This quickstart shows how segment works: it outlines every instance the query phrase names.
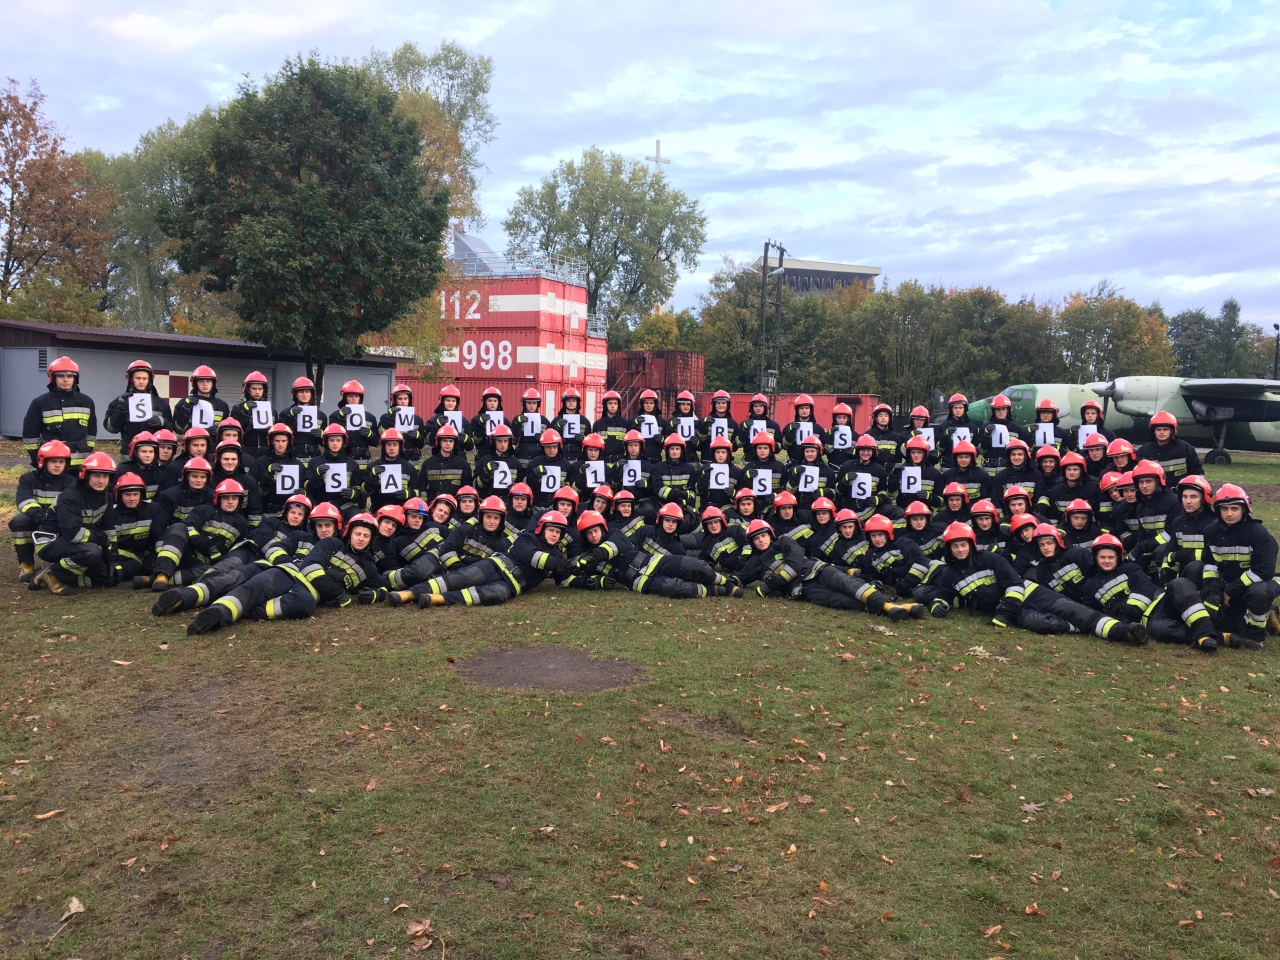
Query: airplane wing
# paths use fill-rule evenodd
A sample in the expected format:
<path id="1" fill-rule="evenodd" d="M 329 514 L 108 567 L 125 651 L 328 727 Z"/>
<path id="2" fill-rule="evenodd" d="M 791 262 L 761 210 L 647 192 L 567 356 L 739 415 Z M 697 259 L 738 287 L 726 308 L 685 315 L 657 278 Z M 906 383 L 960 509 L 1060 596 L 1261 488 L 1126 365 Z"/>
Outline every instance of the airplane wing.
<path id="1" fill-rule="evenodd" d="M 1280 381 L 1259 379 L 1210 378 L 1212 379 L 1192 379 L 1184 380 L 1181 385 L 1183 392 L 1199 396 L 1241 397 L 1260 398 L 1267 393 L 1280 393 Z"/>

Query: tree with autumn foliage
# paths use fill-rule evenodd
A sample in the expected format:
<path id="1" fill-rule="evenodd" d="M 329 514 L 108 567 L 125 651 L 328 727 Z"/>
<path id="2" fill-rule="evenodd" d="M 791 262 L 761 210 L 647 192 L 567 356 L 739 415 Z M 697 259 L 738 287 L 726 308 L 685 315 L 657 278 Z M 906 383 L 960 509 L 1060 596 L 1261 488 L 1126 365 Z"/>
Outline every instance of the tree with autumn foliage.
<path id="1" fill-rule="evenodd" d="M 5 317 L 91 325 L 103 323 L 102 302 L 108 271 L 108 247 L 111 237 L 106 220 L 116 203 L 110 192 L 99 185 L 82 162 L 64 150 L 64 140 L 43 114 L 44 96 L 34 82 L 24 93 L 11 78 L 0 93 L 0 311 Z"/>

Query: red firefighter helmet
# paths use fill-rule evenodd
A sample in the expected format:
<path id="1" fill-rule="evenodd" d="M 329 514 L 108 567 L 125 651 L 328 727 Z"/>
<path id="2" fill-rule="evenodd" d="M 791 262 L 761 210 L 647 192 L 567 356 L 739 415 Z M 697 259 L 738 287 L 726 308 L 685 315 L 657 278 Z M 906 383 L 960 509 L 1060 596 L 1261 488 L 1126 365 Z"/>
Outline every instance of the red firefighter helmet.
<path id="1" fill-rule="evenodd" d="M 210 436 L 209 432 L 206 428 L 198 426 L 191 426 L 182 434 L 182 442 L 184 446 L 192 439 L 204 439 L 209 440 Z"/>
<path id="2" fill-rule="evenodd" d="M 1030 526 L 1033 528 L 1038 525 L 1040 521 L 1032 514 L 1027 513 L 1014 516 L 1010 523 L 1010 530 L 1012 534 L 1017 535 L 1022 528 Z"/>
<path id="3" fill-rule="evenodd" d="M 184 463 L 182 471 L 184 475 L 194 472 L 206 472 L 212 475 L 212 469 L 208 461 L 203 457 L 191 457 Z"/>
<path id="4" fill-rule="evenodd" d="M 1123 562 L 1125 558 L 1125 549 L 1121 540 L 1110 533 L 1104 533 L 1094 539 L 1090 545 L 1090 550 L 1095 556 L 1100 549 L 1111 549 L 1115 551 L 1117 555 L 1118 561 Z"/>
<path id="5" fill-rule="evenodd" d="M 953 456 L 957 455 L 966 454 L 976 457 L 977 453 L 976 447 L 969 440 L 961 440 L 954 443 L 952 447 L 952 452 Z"/>
<path id="6" fill-rule="evenodd" d="M 1204 504 L 1209 505 L 1213 503 L 1213 495 L 1212 488 L 1208 480 L 1203 475 L 1187 475 L 1178 480 L 1177 486 L 1180 490 L 1185 487 L 1193 487 L 1200 491 Z"/>
<path id="7" fill-rule="evenodd" d="M 815 499 L 810 506 L 810 512 L 815 513 L 820 510 L 826 510 L 834 515 L 836 511 L 836 507 L 833 501 L 826 497 L 822 496 Z"/>
<path id="8" fill-rule="evenodd" d="M 1029 455 L 1031 450 L 1028 443 L 1020 438 L 1011 437 L 1005 447 L 1007 456 L 1009 450 L 1018 449 Z"/>
<path id="9" fill-rule="evenodd" d="M 962 496 L 967 504 L 968 500 L 968 490 L 964 485 L 956 481 L 953 481 L 945 486 L 943 493 L 944 498 L 948 498 L 952 496 Z"/>
<path id="10" fill-rule="evenodd" d="M 677 504 L 669 502 L 665 504 L 658 510 L 657 516 L 660 521 L 662 518 L 674 519 L 681 522 L 684 518 L 684 512 L 682 507 Z"/>
<path id="11" fill-rule="evenodd" d="M 1065 516 L 1072 513 L 1083 512 L 1092 515 L 1093 509 L 1091 505 L 1087 500 L 1080 498 L 1076 498 L 1069 502 L 1063 512 Z"/>
<path id="12" fill-rule="evenodd" d="M 872 411 L 872 417 L 873 423 L 879 412 L 888 412 L 892 418 L 893 410 L 889 404 L 883 402 L 876 405 Z M 834 412 L 847 413 L 852 416 L 852 411 L 848 404 L 840 403 L 834 408 Z M 839 407 L 845 407 L 840 411 Z"/>
<path id="13" fill-rule="evenodd" d="M 834 405 L 832 412 L 833 416 L 838 415 L 853 416 L 852 408 L 846 403 L 841 402 Z M 873 421 L 876 412 L 881 408 L 877 407 L 873 412 Z M 888 407 L 882 404 L 881 407 Z"/>
<path id="14" fill-rule="evenodd" d="M 130 442 L 128 453 L 131 457 L 139 445 L 154 445 L 158 448 L 159 443 L 154 434 L 144 430 L 135 435 Z"/>
<path id="15" fill-rule="evenodd" d="M 541 433 L 539 440 L 539 446 L 556 445 L 563 445 L 563 439 L 558 431 L 548 428 Z"/>
<path id="16" fill-rule="evenodd" d="M 772 540 L 776 535 L 774 530 L 768 522 L 762 519 L 754 519 L 748 526 L 747 533 L 747 537 L 749 541 L 753 539 L 758 535 L 762 533 L 767 533 Z"/>
<path id="17" fill-rule="evenodd" d="M 756 393 L 750 399 L 749 404 L 762 403 L 767 407 L 769 402 L 767 396 L 761 393 Z"/>
<path id="18" fill-rule="evenodd" d="M 1044 538 L 1050 538 L 1054 540 L 1060 548 L 1065 548 L 1065 541 L 1062 532 L 1055 526 L 1048 523 L 1038 523 L 1034 530 L 1032 541 L 1037 541 Z"/>
<path id="19" fill-rule="evenodd" d="M 1086 463 L 1083 457 L 1078 453 L 1073 451 L 1069 451 L 1061 455 L 1060 462 L 1060 467 L 1065 468 L 1069 466 L 1076 466 L 1082 469 L 1086 468 Z"/>
<path id="20" fill-rule="evenodd" d="M 867 519 L 863 525 L 864 531 L 869 535 L 873 533 L 883 533 L 887 535 L 889 540 L 894 540 L 894 532 L 893 523 L 889 518 L 879 514 L 874 514 Z M 847 521 L 841 520 L 842 523 Z"/>
<path id="21" fill-rule="evenodd" d="M 1164 486 L 1165 480 L 1165 476 L 1163 468 L 1160 464 L 1150 460 L 1141 460 L 1131 469 L 1132 477 L 1135 482 L 1140 479 L 1146 477 L 1151 477 L 1156 478 L 1160 486 Z"/>
<path id="22" fill-rule="evenodd" d="M 1102 405 L 1096 400 L 1090 399 L 1085 401 L 1081 405 L 1081 419 L 1083 419 L 1083 412 L 1087 409 L 1093 409 L 1098 413 L 1099 423 L 1103 419 L 1104 413 Z"/>
<path id="23" fill-rule="evenodd" d="M 907 517 L 916 516 L 932 517 L 932 511 L 924 501 L 916 500 L 910 503 L 905 509 L 905 514 Z"/>
<path id="24" fill-rule="evenodd" d="M 1046 397 L 1039 400 L 1036 405 L 1036 414 L 1045 411 L 1051 411 L 1055 417 L 1059 414 L 1060 409 L 1057 403 L 1051 399 Z"/>
<path id="25" fill-rule="evenodd" d="M 1027 500 L 1029 506 L 1031 498 L 1027 490 L 1021 486 L 1015 485 L 1009 487 L 1004 493 L 1002 499 L 1006 506 L 1010 500 L 1020 497 Z"/>
<path id="26" fill-rule="evenodd" d="M 970 506 L 970 515 L 975 517 L 981 515 L 988 515 L 994 518 L 998 518 L 999 514 L 995 505 L 990 499 L 982 498 Z"/>
<path id="27" fill-rule="evenodd" d="M 924 419 L 927 423 L 930 419 L 930 412 L 924 405 L 918 405 L 911 410 L 909 414 L 909 419 Z"/>
<path id="28" fill-rule="evenodd" d="M 37 469 L 42 468 L 48 459 L 63 459 L 69 462 L 72 457 L 72 451 L 66 443 L 55 438 L 43 444 L 37 449 Z"/>
<path id="29" fill-rule="evenodd" d="M 541 535 L 543 531 L 546 527 L 557 527 L 563 532 L 569 530 L 569 521 L 559 510 L 549 510 L 541 514 L 535 526 L 535 534 Z"/>
<path id="30" fill-rule="evenodd" d="M 1112 470 L 1104 473 L 1099 481 L 1100 492 L 1106 492 L 1118 484 L 1122 475 L 1120 472 Z"/>
<path id="31" fill-rule="evenodd" d="M 990 404 L 991 409 L 1009 409 L 1013 406 L 1010 398 L 1002 393 L 996 395 L 991 399 Z"/>
<path id="32" fill-rule="evenodd" d="M 402 394 L 408 396 L 412 404 L 413 396 L 413 392 L 411 387 L 404 383 L 397 383 L 390 392 L 389 397 L 393 403 L 396 397 Z"/>
<path id="33" fill-rule="evenodd" d="M 1151 419 L 1149 423 L 1149 427 L 1151 435 L 1154 439 L 1154 428 L 1160 426 L 1170 427 L 1173 432 L 1173 436 L 1177 436 L 1178 426 L 1177 418 L 1168 411 L 1163 410 L 1156 413 Z"/>
<path id="34" fill-rule="evenodd" d="M 335 422 L 329 422 L 322 432 L 322 437 L 325 438 L 332 436 L 339 436 L 346 440 L 347 438 L 347 431 L 341 423 Z"/>
<path id="35" fill-rule="evenodd" d="M 1036 451 L 1035 458 L 1037 462 L 1041 460 L 1051 458 L 1060 460 L 1061 456 L 1060 452 L 1053 446 L 1049 444 L 1045 444 Z"/>
<path id="36" fill-rule="evenodd" d="M 247 392 L 248 385 L 257 383 L 265 388 L 269 385 L 266 377 L 259 371 L 255 370 L 246 375 L 242 382 L 242 390 Z"/>
<path id="37" fill-rule="evenodd" d="M 1107 449 L 1107 455 L 1113 458 L 1118 455 L 1122 454 L 1126 454 L 1131 458 L 1135 458 L 1135 452 L 1131 443 L 1125 439 L 1117 438 L 1109 443 Z"/>
<path id="38" fill-rule="evenodd" d="M 379 439 L 379 445 L 383 447 L 389 442 L 400 442 L 403 448 L 404 437 L 400 430 L 394 427 L 391 427 L 384 431 Z"/>
<path id="39" fill-rule="evenodd" d="M 247 494 L 245 487 L 236 480 L 231 478 L 227 478 L 218 483 L 214 490 L 215 498 L 220 498 L 224 496 L 236 496 L 242 503 Z"/>
<path id="40" fill-rule="evenodd" d="M 710 520 L 714 519 L 726 522 L 725 516 L 722 510 L 718 506 L 712 505 L 708 505 L 702 512 L 700 519 L 703 524 Z"/>
<path id="41" fill-rule="evenodd" d="M 726 390 L 720 389 L 715 392 L 712 397 L 712 402 L 723 400 L 727 402 L 731 402 L 731 396 Z"/>
<path id="42" fill-rule="evenodd" d="M 644 438 L 639 430 L 633 429 L 628 430 L 624 436 L 624 444 L 633 442 L 644 443 Z"/>
<path id="43" fill-rule="evenodd" d="M 526 483 L 521 482 L 515 484 L 510 488 L 509 495 L 513 497 L 516 496 L 521 496 L 532 499 L 533 495 L 532 488 Z"/>
<path id="44" fill-rule="evenodd" d="M 215 431 L 220 439 L 224 433 L 233 430 L 242 435 L 244 431 L 242 426 L 238 420 L 233 417 L 227 417 L 217 423 Z"/>
<path id="45" fill-rule="evenodd" d="M 287 510 L 291 506 L 296 505 L 301 507 L 309 514 L 313 507 L 312 501 L 304 494 L 298 493 L 292 495 L 286 499 L 283 510 Z"/>
<path id="46" fill-rule="evenodd" d="M 803 393 L 796 395 L 792 402 L 793 409 L 806 405 L 812 408 L 815 405 L 813 399 L 810 395 Z"/>
<path id="47" fill-rule="evenodd" d="M 744 487 L 737 490 L 734 495 L 734 499 L 735 505 L 746 499 L 750 499 L 754 501 L 756 498 L 756 494 L 751 488 Z"/>
<path id="48" fill-rule="evenodd" d="M 674 446 L 679 446 L 683 449 L 687 444 L 686 440 L 677 433 L 673 432 L 666 437 L 663 442 L 663 446 L 664 450 L 669 447 Z"/>
<path id="49" fill-rule="evenodd" d="M 333 503 L 323 502 L 314 507 L 309 516 L 309 521 L 314 525 L 317 520 L 329 520 L 335 523 L 335 532 L 340 536 L 343 530 L 343 522 L 341 512 Z"/>
<path id="50" fill-rule="evenodd" d="M 616 390 L 607 390 L 602 397 L 602 402 L 610 400 L 616 400 L 621 402 L 621 394 Z"/>
<path id="51" fill-rule="evenodd" d="M 80 472 L 80 478 L 85 479 L 89 473 L 105 473 L 114 474 L 116 470 L 116 465 L 113 459 L 104 452 L 93 452 L 84 459 Z"/>
<path id="52" fill-rule="evenodd" d="M 122 493 L 129 491 L 138 491 L 145 494 L 146 485 L 144 480 L 138 475 L 129 471 L 116 479 L 115 488 L 116 500 L 119 504 Z"/>
<path id="53" fill-rule="evenodd" d="M 582 440 L 581 445 L 583 449 L 593 449 L 604 450 L 605 446 L 605 440 L 597 433 L 593 432 L 586 435 Z"/>
<path id="54" fill-rule="evenodd" d="M 920 435 L 916 435 L 907 440 L 904 445 L 904 449 L 909 450 L 921 450 L 927 453 L 929 450 L 929 444 L 926 438 Z"/>
<path id="55" fill-rule="evenodd" d="M 572 398 L 581 400 L 582 396 L 579 390 L 575 387 L 569 386 L 562 392 L 561 396 L 562 400 Z"/>
<path id="56" fill-rule="evenodd" d="M 589 530 L 595 527 L 600 527 L 607 533 L 608 528 L 607 523 L 603 515 L 593 509 L 589 509 L 582 512 L 578 518 L 576 524 L 578 531 L 584 534 Z"/>
<path id="57" fill-rule="evenodd" d="M 823 444 L 816 434 L 809 434 L 800 444 L 800 448 L 811 447 L 816 447 L 820 456 L 823 451 Z"/>
<path id="58" fill-rule="evenodd" d="M 1230 505 L 1242 505 L 1247 515 L 1251 515 L 1251 501 L 1246 491 L 1236 483 L 1226 483 L 1221 486 L 1213 498 L 1213 504 L 1215 511 L 1220 511 L 1221 506 Z"/>
<path id="59" fill-rule="evenodd" d="M 677 402 L 686 401 L 693 403 L 695 399 L 694 394 L 688 390 L 683 390 L 676 397 Z"/>
<path id="60" fill-rule="evenodd" d="M 775 508 L 787 506 L 798 506 L 798 500 L 792 491 L 782 490 L 773 498 L 773 504 Z"/>
<path id="61" fill-rule="evenodd" d="M 514 435 L 509 425 L 505 423 L 501 423 L 494 426 L 492 431 L 489 436 L 490 442 L 501 437 L 512 439 Z"/>
<path id="62" fill-rule="evenodd" d="M 858 514 L 849 508 L 843 508 L 836 513 L 834 520 L 837 526 L 852 522 L 856 525 L 860 525 Z M 892 522 L 888 524 L 892 529 Z"/>
<path id="63" fill-rule="evenodd" d="M 768 445 L 771 450 L 776 450 L 776 442 L 771 434 L 766 431 L 760 431 L 752 436 L 749 445 L 753 448 L 758 445 Z"/>
<path id="64" fill-rule="evenodd" d="M 579 495 L 574 488 L 567 486 L 561 486 L 556 490 L 552 496 L 552 502 L 565 501 L 571 502 L 576 510 L 580 503 Z"/>
<path id="65" fill-rule="evenodd" d="M 68 373 L 75 375 L 77 385 L 80 373 L 78 365 L 69 356 L 62 356 L 49 363 L 47 369 L 48 381 L 52 382 L 55 375 L 61 373 L 65 374 Z"/>
<path id="66" fill-rule="evenodd" d="M 1105 450 L 1108 446 L 1108 442 L 1105 436 L 1100 433 L 1092 433 L 1085 441 L 1083 445 L 1085 448 L 1100 447 Z"/>
<path id="67" fill-rule="evenodd" d="M 658 401 L 658 394 L 652 389 L 647 388 L 639 394 L 638 400 L 642 402 L 645 400 L 651 400 Z"/>
<path id="68" fill-rule="evenodd" d="M 478 513 L 495 512 L 500 514 L 505 518 L 507 511 L 506 505 L 500 496 L 492 495 L 481 500 L 478 506 Z"/>
<path id="69" fill-rule="evenodd" d="M 1121 473 L 1117 482 L 1117 486 L 1121 488 L 1128 487 L 1132 487 L 1136 486 L 1134 477 L 1131 471 L 1126 471 Z"/>
<path id="70" fill-rule="evenodd" d="M 439 389 L 438 394 L 438 399 L 442 399 L 449 397 L 460 400 L 461 396 L 459 388 L 453 384 L 446 384 Z"/>
<path id="71" fill-rule="evenodd" d="M 344 400 L 348 394 L 355 394 L 360 396 L 362 400 L 365 394 L 365 390 L 363 386 L 359 381 L 353 379 L 345 382 L 341 388 L 341 394 Z"/>
<path id="72" fill-rule="evenodd" d="M 279 435 L 287 436 L 292 441 L 294 435 L 292 428 L 285 423 L 281 422 L 277 422 L 270 427 L 267 432 L 268 441 L 273 437 Z"/>
<path id="73" fill-rule="evenodd" d="M 969 405 L 969 401 L 965 395 L 959 393 L 955 393 L 948 399 L 948 407 L 957 404 L 963 404 L 967 409 Z"/>
<path id="74" fill-rule="evenodd" d="M 405 523 L 405 512 L 402 506 L 397 504 L 386 504 L 378 509 L 375 516 L 378 521 L 385 519 L 392 519 L 399 527 L 403 527 Z"/>
<path id="75" fill-rule="evenodd" d="M 967 524 L 958 522 L 953 522 L 947 526 L 943 534 L 943 541 L 945 545 L 962 539 L 969 540 L 972 545 L 976 546 L 976 535 L 972 528 Z"/>
<path id="76" fill-rule="evenodd" d="M 301 376 L 295 379 L 291 386 L 291 392 L 295 392 L 302 389 L 309 389 L 315 392 L 315 386 L 313 381 L 309 377 Z"/>
<path id="77" fill-rule="evenodd" d="M 726 437 L 722 436 L 717 436 L 710 441 L 709 448 L 711 450 L 722 449 L 733 450 L 732 442 Z"/>
<path id="78" fill-rule="evenodd" d="M 459 433 L 452 423 L 444 423 L 437 429 L 433 443 L 437 446 L 442 439 L 459 439 Z"/>
<path id="79" fill-rule="evenodd" d="M 376 518 L 367 512 L 361 512 L 351 517 L 346 523 L 345 536 L 349 537 L 353 530 L 358 526 L 364 526 L 374 538 L 378 535 Z"/>
<path id="80" fill-rule="evenodd" d="M 479 500 L 478 490 L 473 486 L 468 484 L 460 487 L 457 491 L 456 496 L 459 502 L 465 498 L 469 498 Z"/>
<path id="81" fill-rule="evenodd" d="M 209 379 L 213 381 L 216 389 L 217 376 L 214 369 L 207 365 L 198 365 L 192 373 L 191 378 L 192 382 L 199 379 Z"/>

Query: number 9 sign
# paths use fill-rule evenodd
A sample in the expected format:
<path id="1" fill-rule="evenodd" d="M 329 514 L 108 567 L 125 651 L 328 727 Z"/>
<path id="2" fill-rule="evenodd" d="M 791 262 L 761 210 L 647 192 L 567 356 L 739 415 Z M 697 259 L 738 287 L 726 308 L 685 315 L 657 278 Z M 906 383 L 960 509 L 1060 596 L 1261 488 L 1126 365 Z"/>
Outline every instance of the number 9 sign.
<path id="1" fill-rule="evenodd" d="M 462 344 L 460 353 L 463 367 L 468 370 L 473 370 L 478 366 L 483 370 L 488 371 L 493 369 L 495 365 L 501 370 L 509 370 L 512 365 L 512 343 L 507 340 L 499 341 L 496 345 L 490 340 L 475 341 L 468 339 Z"/>

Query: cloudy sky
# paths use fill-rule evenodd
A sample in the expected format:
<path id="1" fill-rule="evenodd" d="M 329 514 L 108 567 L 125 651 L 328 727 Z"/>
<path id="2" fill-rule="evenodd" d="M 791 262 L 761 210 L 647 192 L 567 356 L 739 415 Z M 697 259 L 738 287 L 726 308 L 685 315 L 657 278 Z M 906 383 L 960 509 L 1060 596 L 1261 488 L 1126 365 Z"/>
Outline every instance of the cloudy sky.
<path id="1" fill-rule="evenodd" d="M 458 3 L 319 0 L 123 3 L 106 0 L 9 0 L 0 72 L 43 85 L 51 114 L 74 145 L 126 151 L 146 129 L 230 96 L 243 75 L 260 78 L 296 51 L 351 57 L 411 40 L 427 50 L 446 37 L 493 57 L 498 140 L 486 150 L 483 202 L 491 221 L 482 235 L 501 249 L 500 221 L 516 190 L 591 143 L 642 160 L 660 137 L 673 182 L 702 203 L 709 216 L 709 237 L 701 269 L 678 286 L 676 305 L 692 304 L 724 257 L 755 258 L 765 237 L 779 238 L 795 256 L 881 266 L 892 283 L 911 278 L 948 285 L 992 284 L 1010 294 L 1054 298 L 1109 278 L 1142 302 L 1159 300 L 1171 311 L 1237 297 L 1253 323 L 1280 321 L 1280 2 L 1106 3 L 1069 0 L 971 0 L 967 2 L 660 2 L 619 4 L 530 0 Z"/>

